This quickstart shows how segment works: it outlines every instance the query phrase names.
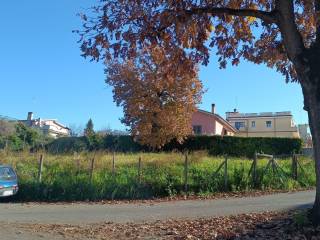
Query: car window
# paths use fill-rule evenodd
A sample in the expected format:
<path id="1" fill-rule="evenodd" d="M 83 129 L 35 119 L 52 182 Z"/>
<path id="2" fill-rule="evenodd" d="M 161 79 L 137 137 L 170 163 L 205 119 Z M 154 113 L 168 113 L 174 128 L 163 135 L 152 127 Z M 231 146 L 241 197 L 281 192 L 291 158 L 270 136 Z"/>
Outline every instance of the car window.
<path id="1" fill-rule="evenodd" d="M 16 179 L 16 175 L 12 168 L 8 167 L 0 167 L 0 180 L 14 180 Z"/>

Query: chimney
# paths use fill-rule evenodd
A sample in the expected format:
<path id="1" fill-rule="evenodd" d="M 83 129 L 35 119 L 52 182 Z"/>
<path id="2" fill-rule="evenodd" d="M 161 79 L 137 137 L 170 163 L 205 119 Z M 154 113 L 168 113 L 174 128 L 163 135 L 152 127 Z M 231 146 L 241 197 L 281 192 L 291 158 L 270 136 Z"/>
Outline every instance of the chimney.
<path id="1" fill-rule="evenodd" d="M 212 104 L 212 108 L 211 111 L 214 115 L 215 113 L 215 104 Z"/>
<path id="2" fill-rule="evenodd" d="M 29 121 L 33 120 L 33 112 L 28 112 L 27 120 Z"/>
<path id="3" fill-rule="evenodd" d="M 235 107 L 234 112 L 235 113 L 237 113 L 237 109 Z"/>

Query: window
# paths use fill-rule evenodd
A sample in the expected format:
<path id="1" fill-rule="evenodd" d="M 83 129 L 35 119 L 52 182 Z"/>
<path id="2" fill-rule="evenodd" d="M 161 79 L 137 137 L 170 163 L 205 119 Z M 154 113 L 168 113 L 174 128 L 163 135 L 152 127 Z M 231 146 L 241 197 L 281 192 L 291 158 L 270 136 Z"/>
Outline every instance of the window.
<path id="1" fill-rule="evenodd" d="M 197 125 L 193 126 L 193 131 L 195 135 L 201 135 L 202 133 L 202 126 L 200 125 Z"/>
<path id="2" fill-rule="evenodd" d="M 11 181 L 16 179 L 16 177 L 15 173 L 11 168 L 7 167 L 1 167 L 0 170 L 0 180 L 3 181 L 8 181 L 12 180 Z"/>
<path id="3" fill-rule="evenodd" d="M 240 128 L 244 128 L 245 127 L 245 123 L 243 122 L 235 122 L 235 127 L 238 131 Z"/>
<path id="4" fill-rule="evenodd" d="M 272 126 L 272 122 L 270 121 L 266 121 L 266 126 L 267 128 L 271 128 Z"/>
<path id="5" fill-rule="evenodd" d="M 254 128 L 256 127 L 256 122 L 254 121 L 251 122 L 251 127 Z"/>

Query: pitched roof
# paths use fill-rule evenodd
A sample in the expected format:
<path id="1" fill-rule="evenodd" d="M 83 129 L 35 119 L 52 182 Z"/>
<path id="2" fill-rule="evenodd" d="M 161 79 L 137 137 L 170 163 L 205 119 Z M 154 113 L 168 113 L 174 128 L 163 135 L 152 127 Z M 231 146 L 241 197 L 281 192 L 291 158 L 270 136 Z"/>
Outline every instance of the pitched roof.
<path id="1" fill-rule="evenodd" d="M 220 123 L 229 128 L 229 130 L 234 131 L 232 132 L 236 132 L 239 131 L 235 128 L 227 121 L 219 115 L 214 113 L 199 109 L 197 109 L 198 112 L 206 114 L 216 118 Z"/>

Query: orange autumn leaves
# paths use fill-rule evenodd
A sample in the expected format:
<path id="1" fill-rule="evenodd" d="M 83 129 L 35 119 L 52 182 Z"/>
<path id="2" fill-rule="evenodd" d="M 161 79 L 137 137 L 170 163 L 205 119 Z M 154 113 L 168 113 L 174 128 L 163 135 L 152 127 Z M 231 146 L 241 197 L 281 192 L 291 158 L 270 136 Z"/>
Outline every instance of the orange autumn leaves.
<path id="1" fill-rule="evenodd" d="M 198 78 L 198 72 L 192 61 L 184 54 L 182 50 L 172 52 L 170 56 L 160 47 L 153 46 L 147 48 L 142 51 L 138 58 L 120 63 L 118 62 L 109 62 L 107 65 L 107 71 L 108 76 L 107 83 L 113 86 L 114 99 L 118 105 L 123 107 L 124 111 L 123 123 L 130 127 L 132 135 L 142 144 L 146 144 L 153 148 L 160 148 L 165 144 L 175 139 L 181 142 L 192 133 L 191 124 L 191 117 L 201 99 L 202 91 L 202 85 Z"/>

